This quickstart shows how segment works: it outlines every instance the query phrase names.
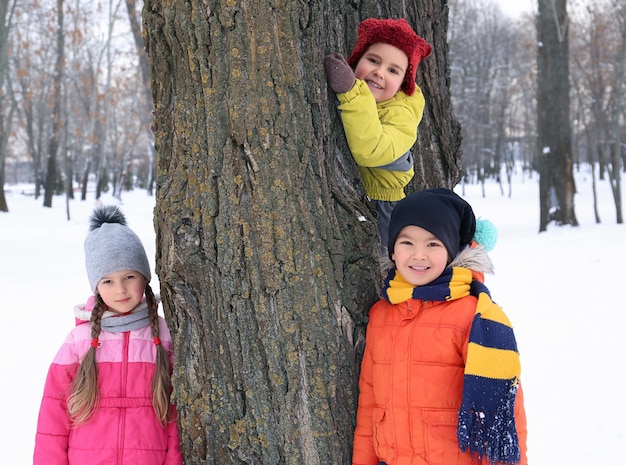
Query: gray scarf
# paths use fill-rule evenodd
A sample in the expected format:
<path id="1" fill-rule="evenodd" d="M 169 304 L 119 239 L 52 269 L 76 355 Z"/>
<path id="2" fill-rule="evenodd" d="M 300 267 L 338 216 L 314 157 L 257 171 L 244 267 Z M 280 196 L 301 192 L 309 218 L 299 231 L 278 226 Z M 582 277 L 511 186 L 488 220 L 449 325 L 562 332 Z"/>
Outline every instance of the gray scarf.
<path id="1" fill-rule="evenodd" d="M 144 302 L 137 307 L 133 312 L 122 316 L 108 317 L 103 317 L 101 324 L 102 330 L 113 333 L 124 332 L 142 328 L 149 325 L 149 310 L 146 303 Z"/>

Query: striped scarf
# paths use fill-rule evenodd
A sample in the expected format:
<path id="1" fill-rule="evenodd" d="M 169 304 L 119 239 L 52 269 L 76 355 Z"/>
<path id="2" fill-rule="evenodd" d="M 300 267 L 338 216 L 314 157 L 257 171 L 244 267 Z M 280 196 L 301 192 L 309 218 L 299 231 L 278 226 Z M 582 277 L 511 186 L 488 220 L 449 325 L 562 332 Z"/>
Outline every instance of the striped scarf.
<path id="1" fill-rule="evenodd" d="M 440 277 L 426 286 L 415 287 L 406 281 L 395 268 L 391 270 L 385 282 L 383 295 L 393 305 L 412 299 L 427 301 L 450 301 L 470 295 L 478 297 L 476 310 L 470 332 L 467 359 L 465 367 L 462 402 L 458 415 L 457 437 L 460 449 L 481 459 L 485 457 L 493 463 L 515 464 L 520 462 L 520 454 L 514 414 L 514 407 L 520 373 L 520 365 L 515 338 L 510 322 L 500 307 L 492 301 L 488 289 L 483 283 L 473 279 L 471 270 L 460 267 L 447 268 Z"/>

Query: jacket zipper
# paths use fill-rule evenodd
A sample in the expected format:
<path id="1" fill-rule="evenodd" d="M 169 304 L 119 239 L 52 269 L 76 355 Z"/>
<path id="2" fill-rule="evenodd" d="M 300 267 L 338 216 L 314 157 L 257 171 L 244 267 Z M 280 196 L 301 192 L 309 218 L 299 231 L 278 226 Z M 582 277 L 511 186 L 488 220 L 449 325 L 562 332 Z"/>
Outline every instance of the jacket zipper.
<path id="1" fill-rule="evenodd" d="M 129 346 L 130 332 L 127 331 L 123 333 L 123 347 L 122 368 L 121 391 L 121 397 L 126 399 L 126 395 L 128 372 L 128 364 Z M 126 409 L 125 407 L 120 409 L 120 419 L 118 445 L 118 464 L 122 465 L 124 453 L 125 421 Z"/>

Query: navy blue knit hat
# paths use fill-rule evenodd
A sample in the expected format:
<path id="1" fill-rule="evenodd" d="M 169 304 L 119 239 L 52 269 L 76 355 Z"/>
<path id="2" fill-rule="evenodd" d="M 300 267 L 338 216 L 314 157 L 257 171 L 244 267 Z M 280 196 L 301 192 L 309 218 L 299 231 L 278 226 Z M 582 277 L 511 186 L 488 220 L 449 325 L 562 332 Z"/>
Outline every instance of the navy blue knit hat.
<path id="1" fill-rule="evenodd" d="M 394 208 L 391 215 L 389 230 L 388 252 L 391 259 L 394 249 L 395 242 L 401 230 L 407 226 L 417 226 L 427 230 L 443 242 L 448 252 L 450 259 L 454 258 L 463 247 L 471 243 L 476 229 L 476 219 L 470 205 L 463 199 L 451 190 L 446 188 L 434 188 L 416 192 L 402 199 Z"/>
<path id="2" fill-rule="evenodd" d="M 139 271 L 149 283 L 151 278 L 150 265 L 144 248 L 139 238 L 126 224 L 125 215 L 115 206 L 109 205 L 96 208 L 90 218 L 90 232 L 84 242 L 85 261 L 88 278 L 93 292 L 95 292 L 100 279 L 110 273 L 125 270 Z"/>

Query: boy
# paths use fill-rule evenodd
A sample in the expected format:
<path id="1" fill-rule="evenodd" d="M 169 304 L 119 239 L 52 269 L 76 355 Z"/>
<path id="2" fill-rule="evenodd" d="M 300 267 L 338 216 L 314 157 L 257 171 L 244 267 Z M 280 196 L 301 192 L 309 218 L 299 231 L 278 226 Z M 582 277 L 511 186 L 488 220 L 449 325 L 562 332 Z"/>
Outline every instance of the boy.
<path id="1" fill-rule="evenodd" d="M 353 452 L 353 465 L 423 465 L 526 464 L 526 420 L 520 381 L 520 364 L 514 335 L 508 318 L 492 300 L 483 282 L 483 272 L 492 272 L 492 264 L 487 252 L 495 243 L 495 228 L 487 221 L 477 221 L 469 204 L 451 190 L 439 188 L 420 191 L 408 196 L 397 204 L 391 216 L 388 243 L 389 256 L 394 264 L 385 282 L 382 299 L 370 310 L 359 385 L 360 389 Z"/>

